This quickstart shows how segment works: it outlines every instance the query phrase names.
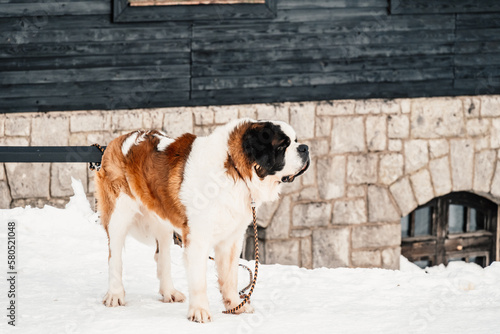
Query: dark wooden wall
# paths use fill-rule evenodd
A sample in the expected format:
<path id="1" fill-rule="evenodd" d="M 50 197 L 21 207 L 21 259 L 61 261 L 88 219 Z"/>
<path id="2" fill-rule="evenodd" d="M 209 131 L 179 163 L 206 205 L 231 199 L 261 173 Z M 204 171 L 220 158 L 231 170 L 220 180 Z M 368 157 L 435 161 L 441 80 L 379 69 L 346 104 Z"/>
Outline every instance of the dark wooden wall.
<path id="1" fill-rule="evenodd" d="M 382 98 L 455 95 L 500 94 L 500 0 L 278 0 L 276 19 L 230 20 L 232 19 L 187 22 L 113 23 L 111 17 L 112 0 L 42 0 L 37 2 L 28 0 L 0 0 L 0 112 L 133 108 L 225 104 L 354 98 Z"/>

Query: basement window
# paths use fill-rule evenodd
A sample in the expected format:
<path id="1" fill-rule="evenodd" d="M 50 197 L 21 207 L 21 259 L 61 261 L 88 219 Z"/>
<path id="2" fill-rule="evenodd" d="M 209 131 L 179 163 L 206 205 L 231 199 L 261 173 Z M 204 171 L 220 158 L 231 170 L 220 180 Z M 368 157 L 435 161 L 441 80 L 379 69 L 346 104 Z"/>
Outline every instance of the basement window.
<path id="1" fill-rule="evenodd" d="M 277 0 L 113 0 L 113 22 L 151 22 L 155 21 L 159 22 L 174 21 L 194 21 L 207 20 L 212 21 L 231 20 L 254 19 L 268 19 L 276 17 L 276 4 Z"/>
<path id="2" fill-rule="evenodd" d="M 498 226 L 497 215 L 498 205 L 482 197 L 466 192 L 457 192 L 441 197 L 432 200 L 401 219 L 402 254 L 414 263 L 423 268 L 430 266 L 457 261 L 473 262 L 483 267 L 498 259 Z"/>

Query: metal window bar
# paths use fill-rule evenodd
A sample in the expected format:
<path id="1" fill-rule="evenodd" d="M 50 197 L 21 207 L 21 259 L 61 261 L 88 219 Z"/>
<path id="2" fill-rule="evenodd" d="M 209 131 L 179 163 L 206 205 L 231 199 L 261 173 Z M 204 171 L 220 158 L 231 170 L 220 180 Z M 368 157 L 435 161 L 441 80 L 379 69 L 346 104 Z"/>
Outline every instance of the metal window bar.
<path id="1" fill-rule="evenodd" d="M 89 146 L 34 146 L 30 147 L 18 146 L 0 146 L 0 163 L 34 163 L 55 162 L 70 163 L 101 163 L 102 153 L 97 147 Z"/>

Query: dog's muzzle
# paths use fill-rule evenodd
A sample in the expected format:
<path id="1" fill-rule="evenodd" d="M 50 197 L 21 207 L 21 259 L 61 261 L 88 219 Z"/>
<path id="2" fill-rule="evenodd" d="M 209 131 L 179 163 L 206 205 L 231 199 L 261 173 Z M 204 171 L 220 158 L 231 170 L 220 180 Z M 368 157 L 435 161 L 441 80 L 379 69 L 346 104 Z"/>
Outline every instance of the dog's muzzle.
<path id="1" fill-rule="evenodd" d="M 310 164 L 310 160 L 308 156 L 307 160 L 301 170 L 296 174 L 288 176 L 284 176 L 281 181 L 285 183 L 289 183 L 293 182 L 295 178 L 301 175 L 308 169 Z"/>

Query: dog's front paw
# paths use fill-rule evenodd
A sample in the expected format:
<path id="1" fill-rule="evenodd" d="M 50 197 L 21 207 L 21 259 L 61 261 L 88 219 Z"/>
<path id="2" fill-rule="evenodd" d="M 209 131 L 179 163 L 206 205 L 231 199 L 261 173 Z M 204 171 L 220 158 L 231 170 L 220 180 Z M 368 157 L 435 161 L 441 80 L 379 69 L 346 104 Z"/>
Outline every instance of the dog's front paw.
<path id="1" fill-rule="evenodd" d="M 211 316 L 210 312 L 206 309 L 202 307 L 192 307 L 190 306 L 188 313 L 188 319 L 195 322 L 204 323 L 211 322 Z"/>
<path id="2" fill-rule="evenodd" d="M 245 304 L 239 309 L 234 312 L 234 314 L 250 313 L 254 313 L 254 309 L 248 302 Z M 236 307 L 240 304 L 235 304 L 231 306 L 227 306 L 226 304 L 226 311 L 228 311 Z"/>
<path id="3" fill-rule="evenodd" d="M 125 293 L 122 289 L 122 291 L 116 293 L 112 293 L 108 291 L 103 300 L 103 304 L 108 307 L 124 306 L 125 304 L 124 300 L 125 294 Z"/>
<path id="4" fill-rule="evenodd" d="M 176 302 L 180 302 L 180 303 L 184 302 L 186 298 L 184 294 L 175 289 L 174 289 L 163 292 L 161 290 L 160 293 L 163 297 L 162 301 L 166 303 Z"/>

